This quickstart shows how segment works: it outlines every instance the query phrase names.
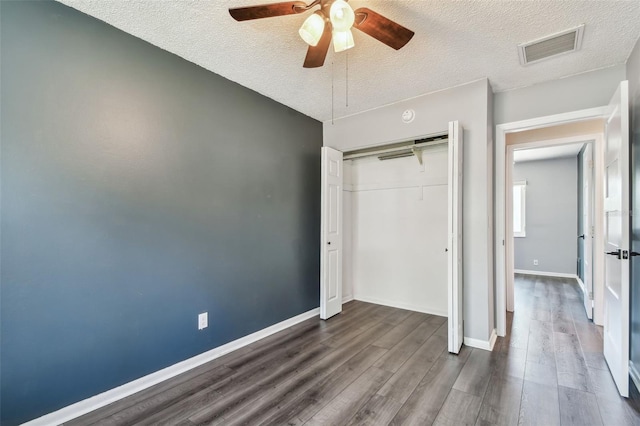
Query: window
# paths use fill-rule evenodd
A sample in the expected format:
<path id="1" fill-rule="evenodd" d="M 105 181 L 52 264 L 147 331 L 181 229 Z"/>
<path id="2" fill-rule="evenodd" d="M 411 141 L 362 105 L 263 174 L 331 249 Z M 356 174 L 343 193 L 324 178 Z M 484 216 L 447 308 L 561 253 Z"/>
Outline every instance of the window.
<path id="1" fill-rule="evenodd" d="M 526 185 L 526 181 L 522 181 L 518 182 L 514 182 L 513 187 L 513 227 L 514 237 L 525 237 L 526 235 L 525 217 Z"/>

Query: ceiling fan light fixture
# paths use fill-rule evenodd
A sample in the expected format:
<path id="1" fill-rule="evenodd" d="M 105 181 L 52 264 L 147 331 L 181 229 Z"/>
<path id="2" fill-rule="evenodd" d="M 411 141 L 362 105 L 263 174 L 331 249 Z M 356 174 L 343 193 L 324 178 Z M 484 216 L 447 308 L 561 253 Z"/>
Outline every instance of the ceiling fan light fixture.
<path id="1" fill-rule="evenodd" d="M 345 32 L 351 29 L 355 21 L 355 13 L 349 4 L 343 0 L 335 0 L 331 6 L 329 16 L 332 26 L 335 31 Z"/>
<path id="2" fill-rule="evenodd" d="M 311 46 L 317 46 L 324 32 L 325 28 L 325 21 L 321 12 L 316 12 L 308 17 L 304 22 L 302 26 L 299 30 L 299 34 L 306 43 Z"/>
<path id="3" fill-rule="evenodd" d="M 342 31 L 336 31 L 334 30 L 332 35 L 334 50 L 337 53 L 345 51 L 355 46 L 352 30 Z"/>

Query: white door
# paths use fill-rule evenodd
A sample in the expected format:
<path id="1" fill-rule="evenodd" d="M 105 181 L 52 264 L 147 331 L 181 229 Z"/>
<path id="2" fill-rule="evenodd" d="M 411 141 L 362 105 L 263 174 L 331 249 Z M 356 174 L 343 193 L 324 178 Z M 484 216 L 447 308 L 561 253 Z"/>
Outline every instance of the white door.
<path id="1" fill-rule="evenodd" d="M 605 124 L 605 174 L 604 178 L 605 200 L 605 223 L 604 238 L 607 255 L 605 261 L 604 329 L 604 355 L 620 394 L 628 398 L 629 328 L 629 221 L 629 119 L 628 82 L 624 81 L 620 85 L 609 105 L 610 111 Z"/>
<path id="2" fill-rule="evenodd" d="M 448 226 L 449 233 L 447 250 L 448 254 L 448 349 L 450 353 L 458 354 L 463 342 L 463 286 L 462 263 L 462 201 L 463 141 L 463 130 L 458 121 L 449 122 L 449 174 L 448 199 L 449 203 Z"/>
<path id="3" fill-rule="evenodd" d="M 328 319 L 342 311 L 342 224 L 343 220 L 342 203 L 343 169 L 343 153 L 328 147 L 322 147 L 321 204 L 321 263 L 320 286 L 320 319 Z"/>
<path id="4" fill-rule="evenodd" d="M 585 288 L 584 301 L 585 310 L 588 318 L 592 320 L 593 314 L 593 257 L 592 253 L 593 245 L 593 219 L 594 215 L 593 204 L 593 152 L 592 143 L 586 145 L 583 155 L 583 162 L 582 166 L 583 174 L 583 219 L 583 261 L 582 265 L 583 269 L 582 273 Z"/>

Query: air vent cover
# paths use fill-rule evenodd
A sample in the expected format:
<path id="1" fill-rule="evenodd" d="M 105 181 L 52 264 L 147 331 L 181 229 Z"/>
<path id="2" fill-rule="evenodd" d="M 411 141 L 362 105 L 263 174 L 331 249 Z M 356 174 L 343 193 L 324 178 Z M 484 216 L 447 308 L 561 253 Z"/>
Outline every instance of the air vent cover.
<path id="1" fill-rule="evenodd" d="M 577 27 L 530 42 L 518 45 L 520 61 L 522 65 L 526 65 L 559 55 L 579 50 L 582 43 L 584 28 L 584 24 Z"/>

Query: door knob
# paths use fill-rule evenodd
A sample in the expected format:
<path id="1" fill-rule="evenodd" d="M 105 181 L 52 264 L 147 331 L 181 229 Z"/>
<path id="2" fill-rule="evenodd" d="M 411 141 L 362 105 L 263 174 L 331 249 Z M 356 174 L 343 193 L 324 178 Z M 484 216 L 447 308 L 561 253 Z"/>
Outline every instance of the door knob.
<path id="1" fill-rule="evenodd" d="M 618 251 L 606 252 L 607 255 L 611 255 L 615 256 L 619 259 L 621 259 L 621 249 L 616 250 Z"/>
<path id="2" fill-rule="evenodd" d="M 584 233 L 583 235 L 578 236 L 578 239 L 584 239 L 585 237 Z"/>

